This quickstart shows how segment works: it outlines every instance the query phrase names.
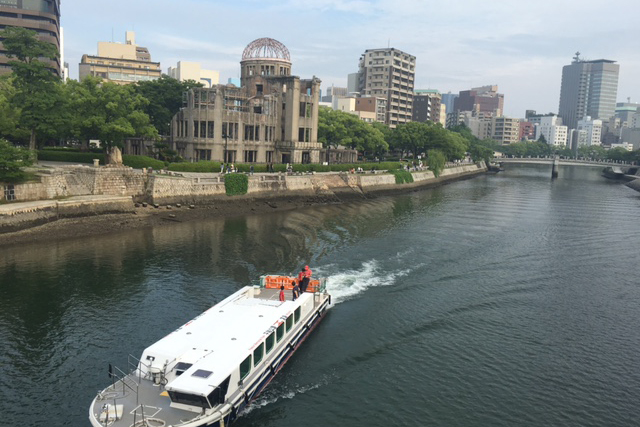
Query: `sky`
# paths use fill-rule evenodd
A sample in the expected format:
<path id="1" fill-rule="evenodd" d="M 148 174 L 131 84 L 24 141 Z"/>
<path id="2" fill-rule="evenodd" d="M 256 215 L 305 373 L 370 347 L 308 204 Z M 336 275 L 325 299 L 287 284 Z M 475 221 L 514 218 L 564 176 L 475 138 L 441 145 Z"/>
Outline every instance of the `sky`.
<path id="1" fill-rule="evenodd" d="M 136 44 L 149 48 L 152 61 L 161 63 L 163 72 L 181 60 L 200 62 L 203 68 L 220 71 L 220 83 L 226 83 L 228 78 L 239 77 L 242 52 L 251 41 L 264 37 L 274 38 L 288 47 L 292 62 L 292 74 L 305 78 L 316 76 L 322 80 L 323 94 L 330 85 L 346 87 L 348 73 L 358 72 L 358 58 L 367 49 L 393 47 L 416 56 L 416 89 L 436 89 L 443 93 L 454 93 L 474 87 L 497 84 L 504 97 L 505 116 L 521 118 L 528 108 L 543 113 L 558 111 L 562 67 L 569 64 L 577 50 L 583 59 L 610 59 L 620 63 L 618 101 L 640 102 L 640 51 L 637 46 L 637 19 L 640 14 L 640 3 L 636 0 L 618 0 L 612 8 L 599 0 L 540 0 L 533 2 L 518 0 L 229 0 L 111 0 L 107 2 L 80 0 L 62 0 L 61 6 L 65 62 L 69 63 L 71 77 L 77 79 L 79 63 L 83 54 L 96 54 L 98 41 L 124 42 L 125 30 L 136 31 Z"/>

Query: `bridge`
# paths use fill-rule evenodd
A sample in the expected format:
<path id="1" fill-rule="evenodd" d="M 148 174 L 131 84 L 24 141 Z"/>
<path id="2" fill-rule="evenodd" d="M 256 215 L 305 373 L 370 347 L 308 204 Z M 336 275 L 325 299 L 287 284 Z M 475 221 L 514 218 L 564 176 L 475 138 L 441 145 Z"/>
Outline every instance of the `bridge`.
<path id="1" fill-rule="evenodd" d="M 607 166 L 630 166 L 631 164 L 627 162 L 604 161 L 572 159 L 566 158 L 559 158 L 557 165 L 562 166 L 572 165 L 575 166 L 583 166 L 603 168 Z M 494 161 L 499 163 L 508 164 L 538 164 L 553 165 L 555 159 L 552 157 L 547 157 L 545 158 L 495 158 Z"/>

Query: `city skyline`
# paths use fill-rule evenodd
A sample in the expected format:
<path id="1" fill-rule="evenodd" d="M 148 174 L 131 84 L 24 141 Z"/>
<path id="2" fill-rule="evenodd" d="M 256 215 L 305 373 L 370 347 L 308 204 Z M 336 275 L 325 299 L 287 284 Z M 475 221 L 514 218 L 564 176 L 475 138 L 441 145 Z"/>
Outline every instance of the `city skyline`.
<path id="1" fill-rule="evenodd" d="M 640 99 L 640 84 L 634 76 L 640 74 L 640 60 L 634 50 L 634 14 L 627 13 L 612 19 L 602 19 L 602 7 L 593 1 L 581 2 L 579 6 L 570 1 L 541 2 L 534 8 L 515 1 L 492 4 L 464 1 L 443 5 L 432 1 L 301 0 L 276 3 L 241 0 L 232 3 L 198 0 L 174 2 L 168 0 L 127 2 L 115 0 L 97 13 L 94 5 L 76 0 L 66 0 L 62 6 L 62 25 L 65 31 L 65 59 L 69 64 L 72 78 L 78 78 L 78 65 L 82 54 L 95 54 L 98 41 L 121 40 L 125 30 L 136 30 L 138 43 L 149 48 L 153 62 L 161 62 L 163 72 L 181 60 L 201 62 L 203 68 L 220 71 L 221 82 L 240 75 L 239 63 L 244 47 L 253 40 L 262 37 L 275 38 L 290 48 L 294 75 L 319 77 L 323 83 L 323 90 L 332 85 L 347 87 L 347 74 L 357 71 L 358 59 L 364 50 L 393 47 L 416 56 L 416 89 L 430 88 L 453 93 L 473 87 L 496 84 L 505 95 L 504 115 L 523 118 L 526 108 L 541 112 L 557 112 L 563 66 L 568 64 L 576 51 L 580 51 L 585 59 L 611 59 L 621 65 L 617 101 Z M 618 10 L 633 10 L 637 8 L 635 1 L 623 0 Z"/>

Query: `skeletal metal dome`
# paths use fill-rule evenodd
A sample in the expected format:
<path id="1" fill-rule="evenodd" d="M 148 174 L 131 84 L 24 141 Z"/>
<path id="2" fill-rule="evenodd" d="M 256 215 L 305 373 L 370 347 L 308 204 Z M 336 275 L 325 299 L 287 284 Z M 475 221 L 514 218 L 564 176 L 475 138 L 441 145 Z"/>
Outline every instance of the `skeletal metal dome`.
<path id="1" fill-rule="evenodd" d="M 282 60 L 290 62 L 290 55 L 288 50 L 285 45 L 275 39 L 267 38 L 261 38 L 253 41 L 243 50 L 242 60 L 261 59 L 273 59 Z"/>

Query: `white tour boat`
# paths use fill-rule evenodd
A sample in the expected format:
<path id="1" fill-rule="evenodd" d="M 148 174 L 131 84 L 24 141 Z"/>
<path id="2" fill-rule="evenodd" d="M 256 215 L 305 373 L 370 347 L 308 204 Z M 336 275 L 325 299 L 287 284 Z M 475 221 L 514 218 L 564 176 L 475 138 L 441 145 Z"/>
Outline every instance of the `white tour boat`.
<path id="1" fill-rule="evenodd" d="M 94 427 L 124 427 L 171 426 L 175 427 L 226 426 L 263 390 L 324 315 L 331 301 L 323 279 L 312 279 L 306 292 L 293 301 L 291 293 L 293 277 L 283 276 L 262 276 L 259 285 L 244 287 L 144 350 L 140 360 L 130 355 L 129 373 L 109 365 L 109 374 L 113 383 L 97 394 L 90 407 L 89 418 Z M 286 302 L 279 301 L 280 286 L 285 286 Z"/>

